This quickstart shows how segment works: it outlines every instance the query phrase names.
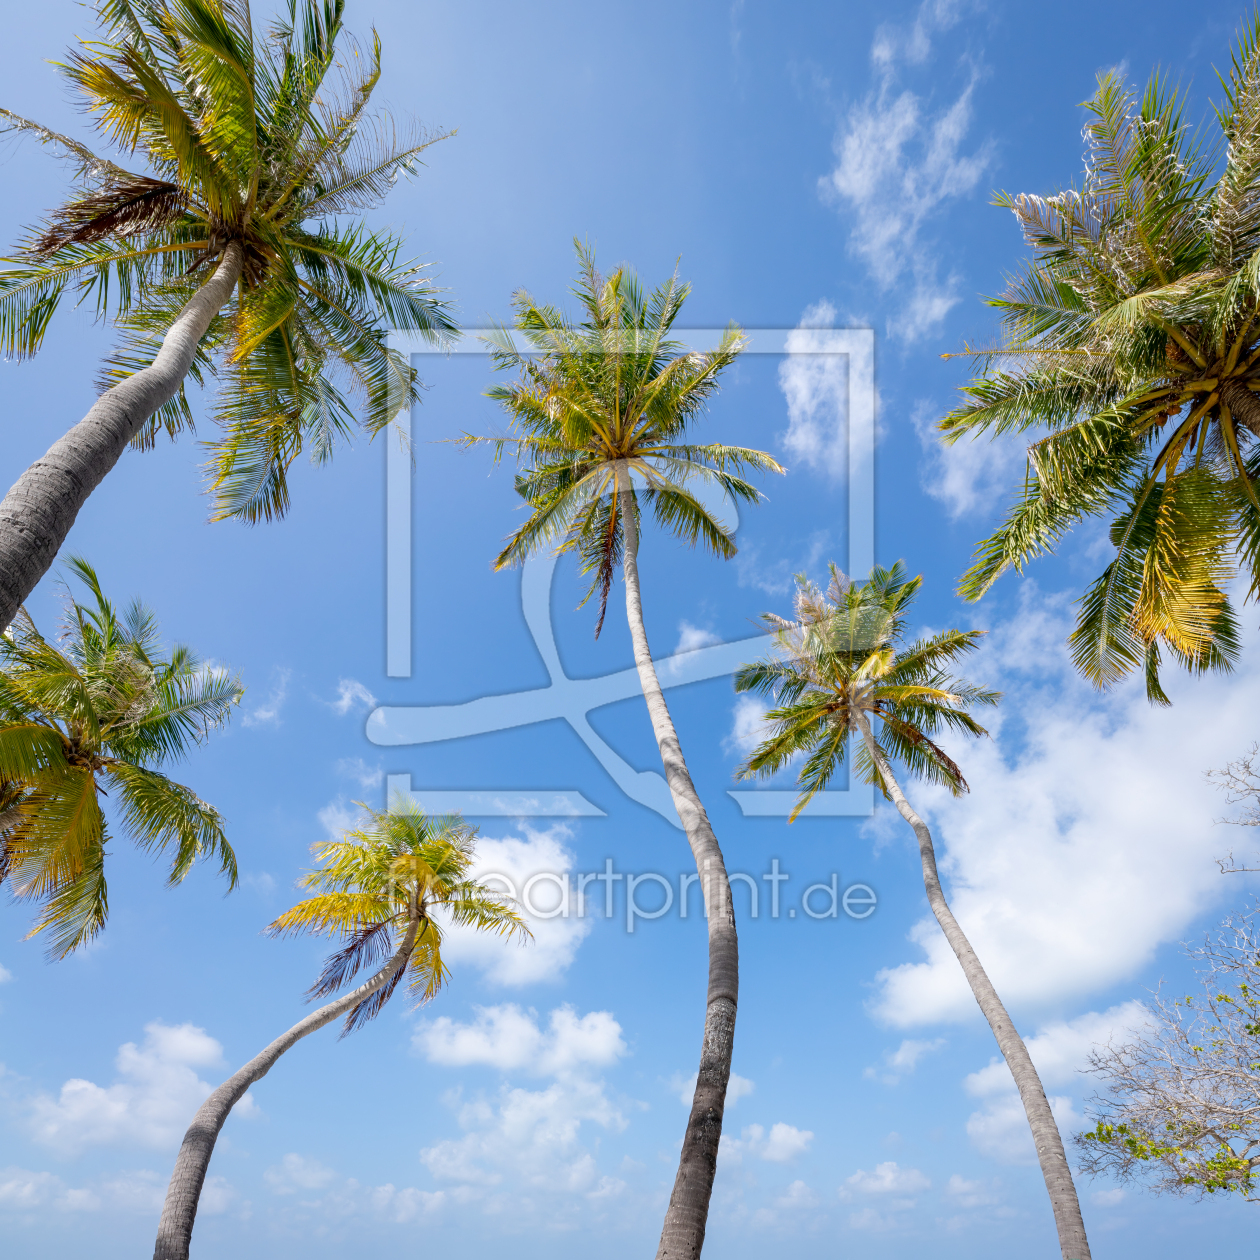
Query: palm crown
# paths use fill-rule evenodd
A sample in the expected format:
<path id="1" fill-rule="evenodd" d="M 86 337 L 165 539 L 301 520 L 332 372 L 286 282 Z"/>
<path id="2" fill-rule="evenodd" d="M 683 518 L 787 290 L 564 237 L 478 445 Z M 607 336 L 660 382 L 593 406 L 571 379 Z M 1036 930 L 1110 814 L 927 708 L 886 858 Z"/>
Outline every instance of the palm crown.
<path id="1" fill-rule="evenodd" d="M 441 954 L 443 922 L 509 937 L 531 935 L 511 901 L 470 876 L 477 832 L 456 817 L 431 818 L 412 803 L 399 799 L 387 813 L 369 812 L 364 825 L 336 840 L 314 844 L 313 851 L 320 864 L 305 875 L 301 885 L 319 892 L 278 917 L 267 929 L 272 936 L 305 933 L 341 937 L 346 945 L 328 958 L 308 996 L 315 998 L 330 995 L 350 981 L 361 969 L 383 963 L 416 925 L 415 941 L 407 966 L 397 969 L 387 982 L 351 1009 L 345 1020 L 343 1035 L 373 1019 L 387 1003 L 405 971 L 409 973 L 411 991 L 423 1003 L 435 996 L 449 975 Z"/>
<path id="2" fill-rule="evenodd" d="M 1030 446 L 1025 483 L 1001 529 L 981 544 L 960 591 L 978 598 L 1005 569 L 1050 550 L 1072 527 L 1090 516 L 1110 517 L 1115 557 L 1085 594 L 1072 643 L 1077 666 L 1099 686 L 1110 685 L 1135 667 L 1144 667 L 1150 699 L 1167 703 L 1159 679 L 1161 645 L 1191 671 L 1227 668 L 1238 653 L 1236 621 L 1224 588 L 1240 559 L 1251 578 L 1250 596 L 1260 593 L 1260 503 L 1253 483 L 1260 470 L 1260 143 L 1260 16 L 1237 47 L 1219 110 L 1220 144 L 1200 142 L 1184 123 L 1182 98 L 1157 75 L 1139 99 L 1114 73 L 1103 75 L 1089 108 L 1084 183 L 1052 197 L 1002 195 L 996 203 L 1013 211 L 1035 256 L 992 304 L 1003 312 L 1005 339 L 994 348 L 973 351 L 982 372 L 964 391 L 966 402 L 941 422 L 946 437 L 1044 428 L 1050 432 Z"/>
<path id="3" fill-rule="evenodd" d="M 63 956 L 92 938 L 103 927 L 108 911 L 105 859 L 110 827 L 99 797 L 110 795 L 119 827 L 143 850 L 173 851 L 168 883 L 180 882 L 198 857 L 216 857 L 234 886 L 237 863 L 217 811 L 155 767 L 181 757 L 227 719 L 243 691 L 238 680 L 223 669 L 206 667 L 187 647 L 177 645 L 168 657 L 163 655 L 153 614 L 137 601 L 121 614 L 105 599 L 94 571 L 86 562 L 72 558 L 67 566 L 89 588 L 95 606 L 70 603 L 60 646 L 44 639 L 24 610 L 0 641 L 0 879 L 8 878 L 15 895 L 45 903 L 34 932 L 51 929 L 50 954 Z"/>
<path id="4" fill-rule="evenodd" d="M 0 109 L 0 121 L 55 147 L 74 164 L 78 191 L 29 236 L 0 279 L 0 352 L 20 356 L 36 352 L 62 295 L 71 286 L 117 316 L 125 341 L 105 368 L 104 387 L 151 363 L 161 337 L 229 244 L 236 243 L 245 257 L 236 299 L 213 320 L 191 372 L 219 376 L 218 416 L 224 430 L 210 465 L 219 513 L 253 521 L 283 513 L 288 506 L 287 469 L 305 445 L 319 461 L 358 426 L 373 434 L 416 398 L 416 379 L 406 359 L 388 349 L 382 323 L 439 338 L 455 325 L 418 264 L 400 260 L 398 238 L 341 220 L 380 201 L 399 175 L 415 172 L 420 153 L 442 136 L 399 129 L 367 108 L 380 74 L 380 40 L 366 54 L 341 39 L 343 0 L 292 0 L 262 38 L 255 37 L 248 0 L 97 0 L 106 38 L 73 51 L 63 69 L 105 137 L 126 153 L 143 157 L 144 170 L 133 172 L 35 123 Z M 134 438 L 150 446 L 162 426 L 172 435 L 193 422 L 183 388 Z"/>
<path id="5" fill-rule="evenodd" d="M 538 305 L 526 292 L 515 295 L 516 329 L 523 333 L 531 349 L 519 351 L 508 328 L 487 339 L 497 367 L 518 369 L 519 380 L 487 391 L 512 415 L 517 435 L 492 439 L 468 437 L 466 442 L 494 442 L 498 456 L 509 445 L 526 467 L 516 476 L 516 489 L 532 511 L 497 557 L 496 568 L 517 564 L 538 548 L 554 543 L 558 552 L 576 551 L 600 598 L 599 630 L 623 544 L 622 497 L 628 495 L 637 522 L 642 503 L 650 506 L 658 523 L 689 544 L 701 543 L 724 559 L 736 553 L 734 538 L 693 493 L 690 482 L 712 482 L 737 501 L 756 502 L 761 494 L 740 475 L 748 470 L 784 471 L 768 454 L 742 447 L 686 442 L 687 430 L 719 388 L 718 375 L 735 360 L 745 342 L 733 325 L 715 350 L 694 354 L 668 336 L 690 289 L 675 277 L 648 295 L 623 267 L 604 279 L 595 268 L 592 250 L 578 245 L 582 276 L 574 291 L 587 319 L 576 325 L 555 307 Z"/>
<path id="6" fill-rule="evenodd" d="M 774 652 L 768 659 L 743 666 L 735 675 L 735 690 L 770 696 L 775 703 L 764 716 L 769 733 L 740 769 L 740 777 L 769 776 L 796 758 L 804 758 L 799 772 L 800 796 L 789 819 L 794 820 L 812 797 L 825 788 L 847 757 L 850 733 L 858 729 L 857 713 L 878 719 L 882 728 L 874 742 L 887 761 L 899 760 L 915 775 L 948 787 L 956 796 L 968 790 L 960 769 L 932 737 L 942 730 L 958 730 L 977 737 L 987 733 L 968 711 L 972 706 L 997 704 L 1001 694 L 975 687 L 951 676 L 946 667 L 975 647 L 983 632 L 950 630 L 905 644 L 905 613 L 920 588 L 922 577 L 907 578 L 900 561 L 889 569 L 875 567 L 866 582 L 852 583 L 832 564 L 825 592 L 799 574 L 793 621 L 766 613 L 762 622 L 774 636 Z M 856 745 L 854 772 L 889 793 L 864 743 Z"/>

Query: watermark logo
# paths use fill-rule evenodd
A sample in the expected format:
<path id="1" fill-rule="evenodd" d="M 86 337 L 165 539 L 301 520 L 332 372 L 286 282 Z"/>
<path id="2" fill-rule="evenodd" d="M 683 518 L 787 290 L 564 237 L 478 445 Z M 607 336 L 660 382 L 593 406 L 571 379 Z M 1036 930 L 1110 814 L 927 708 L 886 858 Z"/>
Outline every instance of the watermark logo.
<path id="1" fill-rule="evenodd" d="M 538 554 L 522 567 L 519 593 L 526 624 L 549 674 L 549 685 L 480 698 L 458 705 L 400 705 L 379 707 L 368 717 L 368 738 L 378 746 L 413 747 L 560 719 L 568 723 L 625 796 L 680 826 L 666 782 L 659 772 L 636 770 L 592 728 L 588 717 L 593 710 L 641 694 L 637 672 L 633 667 L 592 678 L 570 678 L 560 659 L 551 618 L 551 589 L 557 558 Z M 864 329 L 803 330 L 746 328 L 747 355 L 807 355 L 824 370 L 843 361 L 847 386 L 835 412 L 837 447 L 847 447 L 848 513 L 848 573 L 865 575 L 874 563 L 874 333 Z M 386 535 L 387 569 L 387 675 L 407 679 L 412 673 L 412 457 L 423 458 L 423 448 L 411 445 L 412 417 L 403 413 L 403 440 L 388 443 Z M 403 792 L 432 814 L 458 812 L 469 817 L 598 817 L 606 814 L 577 788 L 533 790 L 450 790 L 437 785 L 413 785 L 409 772 L 388 775 L 387 800 Z M 767 652 L 768 638 L 761 635 L 656 658 L 660 680 L 664 688 L 725 676 Z M 803 812 L 807 816 L 867 816 L 873 811 L 873 788 L 851 780 L 848 789 L 819 792 Z M 727 791 L 746 817 L 788 817 L 798 795 L 794 791 L 768 788 Z M 392 333 L 389 346 L 405 354 L 486 354 L 479 330 L 470 330 L 443 351 L 409 334 Z M 672 338 L 699 351 L 720 341 L 723 329 L 676 330 Z M 732 503 L 710 504 L 730 528 L 738 524 Z"/>

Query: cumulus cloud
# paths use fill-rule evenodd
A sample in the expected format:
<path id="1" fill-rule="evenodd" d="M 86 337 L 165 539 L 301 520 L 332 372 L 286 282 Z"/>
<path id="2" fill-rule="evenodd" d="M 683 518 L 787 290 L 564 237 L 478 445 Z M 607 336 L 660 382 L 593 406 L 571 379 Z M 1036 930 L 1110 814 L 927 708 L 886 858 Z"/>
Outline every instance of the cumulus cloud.
<path id="1" fill-rule="evenodd" d="M 477 1191 L 502 1186 L 527 1193 L 587 1193 L 600 1190 L 601 1180 L 594 1153 L 582 1141 L 584 1125 L 592 1124 L 608 1131 L 622 1132 L 628 1123 L 621 1107 L 609 1097 L 604 1081 L 568 1072 L 541 1091 L 504 1086 L 493 1099 L 479 1097 L 465 1103 L 454 1097 L 463 1136 L 434 1143 L 420 1152 L 421 1160 L 436 1179 Z"/>
<path id="2" fill-rule="evenodd" d="M 363 819 L 362 811 L 358 808 L 350 806 L 344 797 L 339 795 L 318 811 L 316 816 L 330 840 L 338 840 L 348 831 L 359 826 Z"/>
<path id="3" fill-rule="evenodd" d="M 783 1122 L 776 1122 L 768 1132 L 758 1123 L 743 1128 L 739 1138 L 723 1133 L 718 1154 L 722 1159 L 732 1163 L 740 1163 L 745 1155 L 776 1163 L 788 1163 L 807 1151 L 815 1134 Z"/>
<path id="4" fill-rule="evenodd" d="M 338 680 L 337 698 L 328 704 L 338 716 L 344 716 L 355 708 L 370 709 L 376 706 L 376 698 L 364 684 L 352 678 L 342 678 Z"/>
<path id="5" fill-rule="evenodd" d="M 151 1170 L 126 1171 L 99 1178 L 80 1188 L 68 1187 L 60 1177 L 46 1171 L 32 1171 L 15 1167 L 0 1169 L 0 1213 L 33 1211 L 76 1212 L 115 1211 L 152 1216 L 161 1210 L 167 1185 L 166 1178 Z M 206 1178 L 198 1205 L 198 1215 L 215 1215 L 224 1212 L 237 1195 L 224 1177 L 212 1175 Z"/>
<path id="6" fill-rule="evenodd" d="M 993 726 L 994 739 L 953 746 L 973 791 L 959 801 L 917 782 L 911 789 L 915 806 L 931 819 L 952 907 L 1002 997 L 1016 1010 L 1086 996 L 1133 975 L 1162 943 L 1174 941 L 1223 893 L 1213 858 L 1223 845 L 1211 821 L 1220 811 L 1220 800 L 1203 773 L 1236 757 L 1255 736 L 1249 697 L 1260 683 L 1260 660 L 1252 631 L 1235 674 L 1191 679 L 1169 670 L 1167 686 L 1175 707 L 1155 710 L 1146 702 L 1140 682 L 1132 681 L 1101 699 L 1075 674 L 1063 642 L 1072 625 L 1067 597 L 1047 597 L 1026 582 L 1017 615 L 997 627 L 967 666 L 968 676 L 1006 692 Z M 880 1019 L 900 1027 L 976 1018 L 975 1006 L 960 968 L 934 919 L 924 918 L 910 932 L 924 959 L 880 971 L 872 1010 Z"/>
<path id="7" fill-rule="evenodd" d="M 982 1154 L 1003 1164 L 1032 1164 L 1036 1162 L 1036 1153 L 1023 1106 L 1017 1092 L 990 1100 L 982 1110 L 972 1113 L 966 1124 L 966 1131 L 974 1147 Z M 1082 1126 L 1082 1117 L 1076 1112 L 1071 1097 L 1059 1095 L 1047 1095 L 1050 1107 L 1061 1134 L 1069 1134 Z"/>
<path id="8" fill-rule="evenodd" d="M 413 1046 L 432 1062 L 447 1066 L 488 1065 L 505 1072 L 518 1071 L 531 1075 L 553 1075 L 585 1068 L 610 1066 L 628 1051 L 620 1026 L 609 1011 L 594 1011 L 580 1017 L 570 1005 L 561 1006 L 551 1011 L 547 1026 L 541 1027 L 536 1011 L 525 1011 L 513 1003 L 476 1009 L 476 1019 L 471 1023 L 460 1023 L 444 1016 L 421 1025 L 413 1035 Z"/>
<path id="9" fill-rule="evenodd" d="M 29 1128 L 34 1139 L 64 1154 L 75 1154 L 88 1146 L 135 1145 L 167 1150 L 178 1143 L 197 1108 L 213 1088 L 199 1077 L 197 1069 L 220 1067 L 223 1061 L 220 1043 L 192 1024 L 170 1026 L 155 1022 L 146 1025 L 143 1044 L 127 1043 L 120 1047 L 115 1063 L 121 1080 L 106 1087 L 78 1078 L 65 1081 L 57 1098 L 40 1093 L 29 1104 Z M 236 1114 L 250 1114 L 256 1109 L 251 1095 L 237 1105 Z"/>
<path id="10" fill-rule="evenodd" d="M 33 1171 L 11 1166 L 0 1170 L 0 1212 L 27 1211 L 38 1209 L 53 1209 L 59 1211 L 93 1211 L 101 1206 L 100 1199 L 89 1190 L 68 1188 L 60 1177 L 45 1171 Z"/>
<path id="11" fill-rule="evenodd" d="M 269 726 L 279 726 L 281 709 L 287 697 L 287 687 L 292 671 L 285 668 L 274 671 L 277 681 L 264 701 L 244 713 L 241 720 L 245 727 Z"/>
<path id="12" fill-rule="evenodd" d="M 903 1168 L 895 1161 L 887 1161 L 877 1165 L 873 1171 L 859 1170 L 845 1180 L 844 1189 L 850 1195 L 882 1195 L 886 1194 L 909 1195 L 917 1193 L 930 1187 L 930 1179 L 916 1168 Z"/>
<path id="13" fill-rule="evenodd" d="M 7 983 L 13 978 L 11 972 L 6 969 L 3 965 L 0 965 L 0 984 Z"/>
<path id="14" fill-rule="evenodd" d="M 564 842 L 571 834 L 568 828 L 560 824 L 542 833 L 525 827 L 523 837 L 478 838 L 472 876 L 487 881 L 491 887 L 514 897 L 534 936 L 524 944 L 475 932 L 471 927 L 449 926 L 443 949 L 448 962 L 458 964 L 466 963 L 481 970 L 494 984 L 516 986 L 559 979 L 572 963 L 579 946 L 592 929 L 591 905 L 580 919 L 576 913 L 576 889 L 569 888 L 569 914 L 561 913 L 566 878 L 571 882 L 576 857 Z"/>
<path id="15" fill-rule="evenodd" d="M 990 1205 L 1000 1202 L 1000 1197 L 995 1186 L 980 1180 L 969 1180 L 958 1174 L 952 1174 L 947 1184 L 946 1191 L 952 1202 L 957 1206 L 963 1209 Z"/>
<path id="16" fill-rule="evenodd" d="M 851 220 L 849 243 L 881 290 L 905 289 L 896 317 L 889 321 L 889 334 L 911 342 L 935 330 L 958 298 L 955 276 L 940 277 L 936 262 L 938 245 L 923 232 L 924 226 L 946 202 L 972 192 L 991 158 L 988 144 L 964 153 L 971 120 L 975 72 L 952 104 L 933 111 L 924 99 L 908 89 L 897 90 L 899 65 L 922 64 L 931 50 L 931 36 L 958 21 L 958 5 L 927 2 L 908 30 L 884 25 L 876 34 L 871 54 L 878 84 L 861 100 L 850 106 L 834 138 L 835 167 L 818 182 L 823 200 L 846 212 Z"/>
<path id="17" fill-rule="evenodd" d="M 1099 1012 L 1090 1012 L 1069 1021 L 1057 1021 L 1043 1027 L 1025 1042 L 1045 1088 L 1078 1086 L 1090 1051 L 1114 1038 L 1127 1039 L 1128 1034 L 1141 1030 L 1148 1018 L 1144 1005 L 1136 1000 Z M 963 1084 L 968 1095 L 985 1101 L 983 1108 L 969 1116 L 966 1129 L 975 1147 L 983 1153 L 1004 1163 L 1032 1163 L 1035 1159 L 1035 1149 L 1013 1078 L 1003 1058 L 995 1056 L 988 1066 L 968 1075 Z M 1053 1111 L 1065 1136 L 1082 1123 L 1070 1097 L 1057 1095 L 1050 1098 Z"/>

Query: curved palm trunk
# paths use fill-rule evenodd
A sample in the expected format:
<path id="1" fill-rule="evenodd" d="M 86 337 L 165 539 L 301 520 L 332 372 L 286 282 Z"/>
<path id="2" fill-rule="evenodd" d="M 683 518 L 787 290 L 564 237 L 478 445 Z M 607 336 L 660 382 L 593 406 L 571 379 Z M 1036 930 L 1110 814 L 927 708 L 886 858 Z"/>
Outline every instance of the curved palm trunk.
<path id="1" fill-rule="evenodd" d="M 1076 1191 L 1060 1134 L 1038 1074 L 1025 1045 L 973 949 L 950 910 L 940 884 L 930 830 L 907 801 L 874 740 L 866 714 L 854 708 L 854 716 L 868 750 L 886 784 L 898 811 L 913 829 L 919 842 L 924 881 L 929 903 L 964 972 L 974 996 L 988 1022 L 1018 1088 L 1032 1134 L 1055 1219 L 1063 1260 L 1092 1260 Z"/>
<path id="2" fill-rule="evenodd" d="M 626 589 L 626 607 L 636 666 L 673 801 L 688 839 L 701 881 L 708 922 L 709 970 L 705 1023 L 697 1081 L 676 1178 L 657 1251 L 657 1260 L 696 1260 L 702 1250 L 722 1128 L 726 1092 L 730 1074 L 738 996 L 738 945 L 730 885 L 720 847 L 692 781 L 655 670 L 643 622 L 637 562 L 638 538 L 629 474 L 624 468 L 619 475 L 624 543 L 623 567 Z"/>
<path id="3" fill-rule="evenodd" d="M 0 631 L 7 627 L 27 597 L 52 564 L 83 503 L 110 470 L 145 421 L 176 394 L 190 367 L 197 347 L 213 319 L 232 294 L 242 270 L 243 253 L 239 245 L 229 243 L 213 275 L 186 304 L 166 334 L 152 364 L 102 393 L 85 417 L 24 472 L 0 503 Z"/>
<path id="4" fill-rule="evenodd" d="M 264 1077 L 281 1055 L 306 1036 L 327 1025 L 387 983 L 394 974 L 405 965 L 413 950 L 419 919 L 413 921 L 398 950 L 375 976 L 348 994 L 316 1010 L 288 1030 L 213 1091 L 199 1109 L 185 1135 L 171 1177 L 157 1233 L 154 1260 L 188 1260 L 190 1241 L 199 1199 L 217 1138 L 232 1108 L 255 1082 Z"/>

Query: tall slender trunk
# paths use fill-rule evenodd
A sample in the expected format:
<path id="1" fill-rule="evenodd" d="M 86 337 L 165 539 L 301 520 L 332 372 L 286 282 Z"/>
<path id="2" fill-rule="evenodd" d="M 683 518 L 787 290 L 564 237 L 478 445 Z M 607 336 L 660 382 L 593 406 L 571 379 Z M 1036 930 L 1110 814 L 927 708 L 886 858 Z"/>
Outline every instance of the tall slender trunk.
<path id="1" fill-rule="evenodd" d="M 866 746 L 900 814 L 912 827 L 918 839 L 925 887 L 931 908 L 963 970 L 975 998 L 987 1020 L 1019 1090 L 1054 1214 L 1063 1260 L 1092 1260 L 1076 1191 L 1059 1131 L 1037 1072 L 1024 1043 L 974 951 L 950 910 L 941 888 L 930 831 L 906 799 L 875 742 L 865 713 L 855 707 L 853 712 Z"/>
<path id="2" fill-rule="evenodd" d="M 382 987 L 408 961 L 414 947 L 419 919 L 414 917 L 398 950 L 377 974 L 350 993 L 314 1011 L 273 1042 L 212 1092 L 197 1112 L 183 1140 L 169 1184 L 155 1244 L 154 1260 L 188 1260 L 190 1241 L 201 1191 L 217 1138 L 229 1114 L 251 1086 L 267 1074 L 279 1057 L 304 1037 L 320 1029 Z"/>
<path id="3" fill-rule="evenodd" d="M 639 541 L 630 475 L 623 465 L 618 474 L 624 542 L 623 564 L 627 613 L 635 661 L 670 792 L 696 862 L 707 915 L 709 966 L 706 1012 L 697 1081 L 674 1186 L 658 1246 L 657 1260 L 697 1260 L 702 1250 L 722 1128 L 726 1092 L 730 1076 L 738 995 L 738 945 L 730 885 L 722 853 L 706 812 L 691 780 L 654 666 L 643 621 L 637 559 Z"/>
<path id="4" fill-rule="evenodd" d="M 196 349 L 216 313 L 226 304 L 240 277 L 244 253 L 237 243 L 229 243 L 213 275 L 184 306 L 162 341 L 153 363 L 105 391 L 81 420 L 25 471 L 0 503 L 0 631 L 8 627 L 17 611 L 52 564 L 83 503 L 114 465 L 145 421 L 176 394 L 193 361 Z"/>

